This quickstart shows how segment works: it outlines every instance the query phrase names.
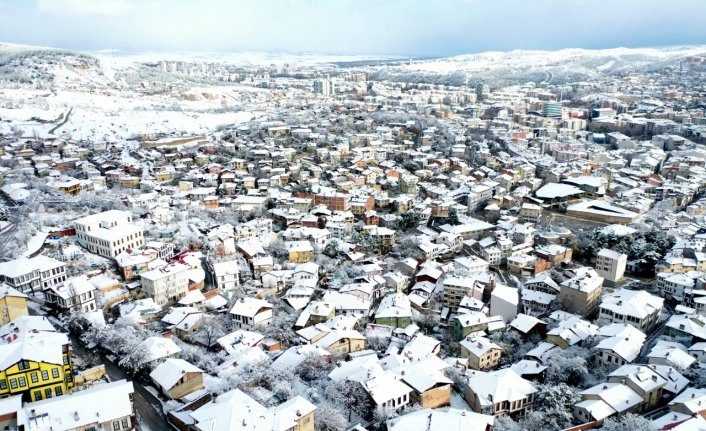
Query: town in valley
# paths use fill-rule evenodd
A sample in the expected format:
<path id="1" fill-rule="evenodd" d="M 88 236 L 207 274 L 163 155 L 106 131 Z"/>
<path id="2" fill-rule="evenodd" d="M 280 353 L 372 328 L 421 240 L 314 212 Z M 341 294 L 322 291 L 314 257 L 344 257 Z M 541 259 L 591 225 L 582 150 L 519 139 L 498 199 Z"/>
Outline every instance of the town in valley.
<path id="1" fill-rule="evenodd" d="M 233 53 L 118 53 L 0 43 L 0 428 L 7 430 L 351 431 L 706 430 L 706 47 L 694 45 L 667 47 L 490 51 L 441 57 Z"/>

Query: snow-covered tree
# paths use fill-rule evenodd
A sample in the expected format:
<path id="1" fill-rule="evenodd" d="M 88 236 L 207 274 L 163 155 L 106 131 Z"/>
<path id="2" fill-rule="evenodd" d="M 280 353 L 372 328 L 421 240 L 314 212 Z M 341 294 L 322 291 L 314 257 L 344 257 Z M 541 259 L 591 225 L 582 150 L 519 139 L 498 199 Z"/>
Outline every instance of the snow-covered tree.
<path id="1" fill-rule="evenodd" d="M 348 426 L 348 421 L 339 407 L 334 405 L 327 401 L 323 401 L 317 404 L 317 410 L 315 416 L 315 429 L 323 431 L 340 431 L 345 430 Z"/>
<path id="2" fill-rule="evenodd" d="M 605 420 L 602 427 L 600 429 L 604 431 L 623 431 L 627 430 L 634 431 L 653 431 L 657 430 L 652 425 L 650 421 L 641 416 L 629 413 L 623 415 L 611 417 Z"/>

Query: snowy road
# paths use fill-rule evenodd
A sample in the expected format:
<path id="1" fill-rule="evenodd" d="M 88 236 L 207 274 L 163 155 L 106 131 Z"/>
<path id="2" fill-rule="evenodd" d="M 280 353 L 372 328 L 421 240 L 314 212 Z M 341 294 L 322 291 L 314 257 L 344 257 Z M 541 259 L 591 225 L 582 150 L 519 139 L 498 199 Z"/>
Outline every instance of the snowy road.
<path id="1" fill-rule="evenodd" d="M 161 402 L 157 399 L 142 385 L 137 381 L 133 381 L 133 385 L 135 390 L 133 397 L 134 407 L 142 427 L 143 431 L 150 430 L 154 431 L 171 429 L 162 410 Z M 112 381 L 124 379 L 132 380 L 126 373 L 115 364 L 103 355 L 100 355 L 101 361 L 105 364 L 106 372 Z M 74 354 L 82 358 L 87 358 L 90 353 L 78 339 L 72 335 L 71 338 Z"/>

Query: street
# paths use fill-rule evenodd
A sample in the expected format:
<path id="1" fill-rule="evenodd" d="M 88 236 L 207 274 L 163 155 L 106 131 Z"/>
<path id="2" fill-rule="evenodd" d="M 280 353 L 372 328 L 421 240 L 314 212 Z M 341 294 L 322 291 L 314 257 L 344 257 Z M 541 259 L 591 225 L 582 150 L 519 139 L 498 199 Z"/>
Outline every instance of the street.
<path id="1" fill-rule="evenodd" d="M 143 431 L 153 431 L 170 429 L 172 427 L 168 423 L 166 417 L 162 411 L 161 402 L 157 399 L 142 385 L 138 382 L 134 380 L 115 364 L 102 354 L 100 354 L 100 360 L 105 366 L 107 374 L 112 381 L 124 379 L 132 380 L 135 391 L 133 398 L 134 407 L 137 414 L 140 425 Z M 88 359 L 91 353 L 83 344 L 82 342 L 72 335 L 69 335 L 73 346 L 74 355 L 84 360 Z"/>
<path id="2" fill-rule="evenodd" d="M 132 381 L 135 391 L 133 397 L 133 402 L 135 411 L 138 417 L 139 425 L 143 431 L 149 431 L 166 430 L 171 428 L 162 410 L 161 402 L 153 395 L 141 384 L 134 380 L 115 364 L 104 355 L 99 353 L 100 362 L 105 365 L 106 372 L 111 381 L 126 379 Z M 79 358 L 83 361 L 88 361 L 93 352 L 85 347 L 83 343 L 76 337 L 70 333 L 68 335 L 72 345 L 74 356 Z M 30 307 L 29 310 L 31 315 L 37 315 L 36 311 Z"/>

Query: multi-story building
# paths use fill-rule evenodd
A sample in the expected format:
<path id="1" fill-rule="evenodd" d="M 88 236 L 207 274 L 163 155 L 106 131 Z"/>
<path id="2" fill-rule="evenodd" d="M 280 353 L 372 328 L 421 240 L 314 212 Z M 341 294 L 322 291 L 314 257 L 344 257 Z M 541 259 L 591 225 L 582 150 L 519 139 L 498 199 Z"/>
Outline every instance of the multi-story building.
<path id="1" fill-rule="evenodd" d="M 29 315 L 27 304 L 28 296 L 6 284 L 2 283 L 0 285 L 0 325 L 4 325 L 14 320 L 19 317 Z"/>
<path id="2" fill-rule="evenodd" d="M 240 270 L 236 260 L 222 260 L 220 261 L 211 263 L 212 274 L 214 283 L 219 290 L 224 291 L 232 291 L 236 289 L 240 286 Z"/>
<path id="3" fill-rule="evenodd" d="M 602 292 L 603 278 L 596 273 L 592 268 L 583 267 L 574 270 L 574 276 L 561 283 L 560 288 L 559 299 L 569 312 L 581 314 L 583 316 L 589 316 L 597 311 L 601 300 Z"/>
<path id="4" fill-rule="evenodd" d="M 324 97 L 329 97 L 335 95 L 335 87 L 333 83 L 330 79 L 316 79 L 313 84 L 314 92 L 323 96 Z"/>
<path id="5" fill-rule="evenodd" d="M 526 203 L 521 206 L 520 215 L 521 221 L 524 223 L 537 223 L 541 215 L 541 208 L 539 205 Z"/>
<path id="6" fill-rule="evenodd" d="M 467 277 L 455 277 L 451 276 L 444 279 L 443 286 L 443 301 L 444 307 L 446 307 L 453 312 L 457 310 L 464 296 L 472 297 L 475 283 L 473 278 Z"/>
<path id="7" fill-rule="evenodd" d="M 18 400 L 21 405 L 14 417 L 9 420 L 9 426 L 4 429 L 84 431 L 95 430 L 129 431 L 135 429 L 137 423 L 132 400 L 134 390 L 132 382 L 123 380 L 100 384 L 90 388 L 59 397 L 29 403 Z"/>
<path id="8" fill-rule="evenodd" d="M 57 285 L 65 281 L 67 277 L 64 263 L 55 259 L 41 255 L 30 258 L 21 258 L 2 263 L 0 263 L 0 280 L 23 293 L 32 293 L 45 290 Z"/>
<path id="9" fill-rule="evenodd" d="M 521 416 L 532 409 L 535 395 L 538 390 L 529 382 L 512 370 L 508 368 L 486 373 L 479 373 L 470 378 L 464 390 L 465 399 L 474 412 L 496 416 L 504 415 Z"/>
<path id="10" fill-rule="evenodd" d="M 36 401 L 66 394 L 74 387 L 73 372 L 73 365 L 70 352 L 70 342 L 66 334 L 41 331 L 37 332 L 29 331 L 22 332 L 18 329 L 2 335 L 0 342 L 0 398 L 21 394 L 23 399 L 27 401 Z M 11 330 L 7 325 L 1 329 L 6 332 Z"/>
<path id="11" fill-rule="evenodd" d="M 122 274 L 125 281 L 131 281 L 137 278 L 143 272 L 149 270 L 155 261 L 166 260 L 174 256 L 174 247 L 172 243 L 162 242 L 155 242 L 153 241 L 138 249 L 126 249 L 114 258 Z"/>
<path id="12" fill-rule="evenodd" d="M 497 367 L 500 363 L 502 348 L 486 338 L 479 336 L 472 336 L 465 339 L 460 342 L 461 348 L 461 357 L 468 359 L 468 367 L 477 370 L 485 370 Z"/>
<path id="13" fill-rule="evenodd" d="M 597 253 L 595 268 L 596 272 L 610 284 L 614 284 L 622 279 L 627 265 L 627 255 L 608 249 L 602 249 Z"/>
<path id="14" fill-rule="evenodd" d="M 140 227 L 132 222 L 132 213 L 125 211 L 111 210 L 78 219 L 74 223 L 79 244 L 93 253 L 110 258 L 114 258 L 126 250 L 139 248 L 144 245 L 143 231 Z"/>
<path id="15" fill-rule="evenodd" d="M 146 295 L 154 299 L 155 303 L 163 308 L 176 302 L 184 296 L 188 292 L 189 286 L 188 272 L 189 266 L 183 264 L 175 263 L 176 264 L 165 265 L 141 274 L 142 290 Z"/>
<path id="16" fill-rule="evenodd" d="M 600 305 L 599 318 L 604 319 L 611 323 L 623 323 L 628 324 L 637 328 L 644 332 L 648 332 L 656 326 L 663 307 L 664 299 L 652 295 L 645 291 L 637 291 L 624 289 L 620 289 L 604 299 Z"/>
<path id="17" fill-rule="evenodd" d="M 48 289 L 45 294 L 46 302 L 51 305 L 55 306 L 59 309 L 65 311 L 75 311 L 84 313 L 97 310 L 95 295 L 96 288 L 84 275 L 69 279 L 60 285 Z"/>

